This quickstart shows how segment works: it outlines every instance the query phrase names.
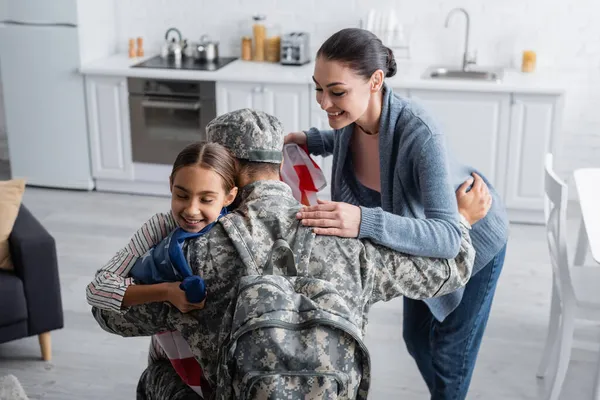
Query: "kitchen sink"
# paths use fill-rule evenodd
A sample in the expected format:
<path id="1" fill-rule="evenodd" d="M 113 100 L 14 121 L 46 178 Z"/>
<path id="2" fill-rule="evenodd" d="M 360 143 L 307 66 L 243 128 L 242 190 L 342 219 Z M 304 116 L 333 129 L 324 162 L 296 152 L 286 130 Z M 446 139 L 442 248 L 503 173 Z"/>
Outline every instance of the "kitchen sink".
<path id="1" fill-rule="evenodd" d="M 424 75 L 424 78 L 431 79 L 444 79 L 467 80 L 501 82 L 503 75 L 500 70 L 469 70 L 453 69 L 441 67 L 436 67 L 427 69 Z"/>

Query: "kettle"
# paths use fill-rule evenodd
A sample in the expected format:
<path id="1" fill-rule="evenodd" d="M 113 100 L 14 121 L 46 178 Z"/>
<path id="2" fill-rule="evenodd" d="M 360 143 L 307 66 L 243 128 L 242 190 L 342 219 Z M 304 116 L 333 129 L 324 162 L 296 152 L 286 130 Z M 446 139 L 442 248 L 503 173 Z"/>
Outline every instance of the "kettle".
<path id="1" fill-rule="evenodd" d="M 176 61 L 181 61 L 182 56 L 186 43 L 182 40 L 182 36 L 179 30 L 175 28 L 171 28 L 166 31 L 165 36 L 165 41 L 161 49 L 161 57 L 163 58 L 174 57 Z M 174 37 L 169 40 L 169 34 L 174 31 L 177 35 L 177 41 L 175 37 Z"/>
<path id="2" fill-rule="evenodd" d="M 197 48 L 198 52 L 197 53 L 198 60 L 201 62 L 211 62 L 216 61 L 219 57 L 219 52 L 218 48 L 219 46 L 219 42 L 211 41 L 209 35 L 204 35 L 200 38 L 200 42 Z"/>

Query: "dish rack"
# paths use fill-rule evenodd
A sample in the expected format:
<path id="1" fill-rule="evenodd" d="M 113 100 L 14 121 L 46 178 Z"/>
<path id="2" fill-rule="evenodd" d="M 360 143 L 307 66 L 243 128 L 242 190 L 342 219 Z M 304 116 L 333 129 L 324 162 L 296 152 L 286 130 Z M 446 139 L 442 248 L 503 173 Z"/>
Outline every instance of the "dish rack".
<path id="1" fill-rule="evenodd" d="M 390 48 L 393 52 L 396 60 L 410 60 L 411 56 L 410 45 L 410 32 L 403 24 L 397 24 L 395 28 L 389 29 L 368 29 L 380 39 L 384 45 Z M 366 23 L 364 19 L 360 19 L 359 24 L 359 28 L 366 29 Z"/>

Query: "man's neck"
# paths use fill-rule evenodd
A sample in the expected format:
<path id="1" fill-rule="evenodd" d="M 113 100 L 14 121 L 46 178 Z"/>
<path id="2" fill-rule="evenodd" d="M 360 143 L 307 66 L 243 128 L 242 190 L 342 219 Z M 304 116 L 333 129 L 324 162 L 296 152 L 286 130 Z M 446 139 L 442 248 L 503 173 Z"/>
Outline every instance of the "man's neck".
<path id="1" fill-rule="evenodd" d="M 245 176 L 239 177 L 238 182 L 240 189 L 250 184 L 260 181 L 267 181 L 274 180 L 279 181 L 281 180 L 279 175 L 277 174 L 261 174 L 263 175 L 249 177 Z"/>

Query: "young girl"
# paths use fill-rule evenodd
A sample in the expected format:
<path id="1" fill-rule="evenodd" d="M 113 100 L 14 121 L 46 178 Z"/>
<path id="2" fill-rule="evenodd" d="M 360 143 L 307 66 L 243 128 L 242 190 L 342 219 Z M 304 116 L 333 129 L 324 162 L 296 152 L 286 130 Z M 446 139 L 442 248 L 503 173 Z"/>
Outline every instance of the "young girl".
<path id="1" fill-rule="evenodd" d="M 107 264 L 97 271 L 95 278 L 87 287 L 87 299 L 89 304 L 98 308 L 121 312 L 129 306 L 154 302 L 169 302 L 184 313 L 203 308 L 204 289 L 198 285 L 199 277 L 194 278 L 182 254 L 181 245 L 186 237 L 197 236 L 208 231 L 221 215 L 226 213 L 225 208 L 232 203 L 238 193 L 235 185 L 236 162 L 227 149 L 217 143 L 197 143 L 188 146 L 180 152 L 175 161 L 170 178 L 171 200 L 171 212 L 157 215 L 144 225 L 132 238 L 127 246 L 119 251 Z M 158 342 L 168 340 L 176 347 L 181 345 L 186 346 L 185 342 L 169 337 L 162 338 L 157 335 L 152 340 L 150 351 L 151 364 L 158 366 L 168 361 L 164 349 Z M 171 360 L 182 379 L 199 393 L 201 372 L 198 365 L 193 367 L 198 373 L 191 377 L 185 371 L 191 360 Z M 188 277 L 188 288 L 181 281 Z M 138 285 L 139 281 L 150 284 Z M 173 267 L 178 273 L 173 274 Z M 148 252 L 141 250 L 150 248 Z M 172 378 L 179 379 L 173 374 Z"/>

